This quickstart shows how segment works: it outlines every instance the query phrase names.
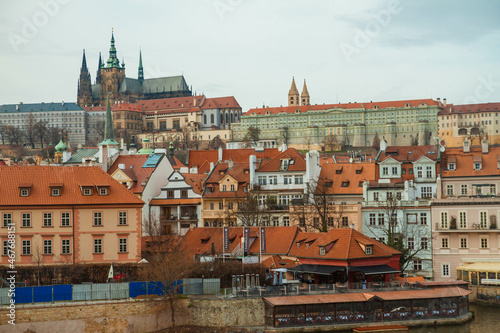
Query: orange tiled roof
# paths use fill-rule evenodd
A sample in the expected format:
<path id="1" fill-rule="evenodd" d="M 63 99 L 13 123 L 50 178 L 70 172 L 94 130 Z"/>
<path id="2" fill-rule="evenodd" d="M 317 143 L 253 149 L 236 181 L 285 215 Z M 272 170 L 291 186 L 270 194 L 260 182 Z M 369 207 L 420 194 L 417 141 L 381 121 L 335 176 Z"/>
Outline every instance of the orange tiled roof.
<path id="1" fill-rule="evenodd" d="M 313 232 L 305 232 L 299 231 L 290 250 L 288 254 L 289 256 L 296 257 L 298 253 L 302 252 L 303 249 L 309 246 L 314 243 L 317 239 L 323 236 L 323 233 Z"/>
<path id="2" fill-rule="evenodd" d="M 131 111 L 143 113 L 142 109 L 139 105 L 130 103 L 116 103 L 111 106 L 111 110 L 114 111 Z M 106 106 L 86 106 L 82 108 L 88 112 L 102 111 L 106 111 Z"/>
<path id="3" fill-rule="evenodd" d="M 331 180 L 331 187 L 326 186 L 325 190 L 327 194 L 362 194 L 363 192 L 362 182 L 376 179 L 375 164 L 366 162 L 367 163 L 337 164 L 324 164 L 321 169 L 320 178 L 325 180 L 325 185 Z M 340 174 L 336 173 L 340 171 Z"/>
<path id="4" fill-rule="evenodd" d="M 207 175 L 203 174 L 189 174 L 183 173 L 182 175 L 184 178 L 187 184 L 191 186 L 194 192 L 194 193 L 202 195 L 204 183 Z"/>
<path id="5" fill-rule="evenodd" d="M 278 255 L 273 255 L 269 257 L 262 261 L 263 266 L 267 268 L 291 268 L 296 266 L 295 261 L 296 260 L 289 259 L 285 259 Z"/>
<path id="6" fill-rule="evenodd" d="M 223 254 L 223 228 L 216 228 L 206 227 L 204 228 L 198 228 L 190 229 L 183 239 L 179 246 L 181 250 L 186 252 L 193 256 L 196 254 L 203 255 L 210 255 L 212 250 L 212 242 L 214 245 L 216 254 Z M 296 227 L 266 227 L 266 254 L 281 254 L 285 255 L 289 250 L 295 236 L 299 229 Z M 240 244 L 243 233 L 243 227 L 229 227 L 229 237 L 230 241 L 229 252 L 232 252 Z M 260 253 L 260 246 L 258 237 L 250 247 L 250 252 L 256 254 Z M 250 227 L 250 231 L 251 237 L 256 237 L 259 227 Z"/>
<path id="7" fill-rule="evenodd" d="M 241 108 L 236 99 L 232 96 L 211 98 L 207 98 L 203 95 L 196 96 L 192 96 L 169 98 L 149 100 L 142 100 L 137 103 L 143 109 L 145 113 L 150 113 L 157 110 L 159 114 L 182 112 L 197 112 L 204 109 L 225 108 Z"/>
<path id="8" fill-rule="evenodd" d="M 144 168 L 142 167 L 146 161 L 150 156 L 148 155 L 142 155 L 120 155 L 116 160 L 108 171 L 111 176 L 118 168 L 119 164 L 124 164 L 125 166 L 124 172 L 133 180 L 135 180 L 134 185 L 129 189 L 135 193 L 142 193 L 147 184 L 147 182 L 152 174 L 156 168 Z M 146 183 L 143 186 L 143 180 Z M 133 176 L 131 172 L 131 171 L 133 171 Z M 135 174 L 135 178 L 131 178 L 134 176 Z"/>
<path id="9" fill-rule="evenodd" d="M 390 107 L 403 108 L 408 104 L 412 107 L 420 106 L 423 103 L 427 105 L 440 105 L 438 102 L 431 99 L 419 99 L 415 100 L 388 101 L 361 103 L 351 103 L 329 104 L 317 105 L 276 107 L 266 108 L 257 108 L 251 109 L 242 116 L 265 115 L 265 114 L 296 113 L 297 109 L 301 113 L 316 110 L 325 110 L 334 108 L 345 109 L 364 109 L 368 110 L 382 109 Z"/>
<path id="10" fill-rule="evenodd" d="M 117 182 L 113 178 L 98 167 L 74 167 L 66 166 L 62 167 L 52 166 L 14 166 L 10 167 L 0 167 L 0 205 L 5 206 L 56 205 L 98 205 L 131 204 L 143 205 L 143 201 L 138 198 L 130 191 Z M 81 192 L 81 187 L 86 185 L 95 186 L 109 186 L 109 195 L 98 195 L 97 189 L 92 190 L 92 195 L 84 196 Z M 23 198 L 19 194 L 19 186 L 24 183 L 32 183 L 29 196 Z M 63 184 L 62 191 L 60 196 L 50 196 L 50 184 L 56 184 L 58 183 Z"/>
<path id="11" fill-rule="evenodd" d="M 223 149 L 222 161 L 233 160 L 234 163 L 249 163 L 249 157 L 254 154 L 261 164 L 280 154 L 279 148 L 269 148 L 262 151 L 255 151 L 255 149 Z M 190 150 L 188 158 L 188 167 L 191 168 L 197 166 L 199 173 L 205 173 L 209 171 L 209 166 L 210 162 L 217 163 L 218 161 L 218 150 Z"/>
<path id="12" fill-rule="evenodd" d="M 201 203 L 201 198 L 174 198 L 170 199 L 151 199 L 150 204 L 150 205 L 154 206 L 173 205 L 180 205 L 184 204 L 186 205 L 197 204 Z"/>
<path id="13" fill-rule="evenodd" d="M 423 156 L 426 156 L 434 161 L 438 161 L 438 152 L 439 148 L 434 145 L 424 145 L 422 146 L 391 146 L 386 148 L 385 152 L 380 152 L 378 162 L 381 162 L 391 157 L 396 160 L 400 162 L 412 162 L 416 161 Z"/>
<path id="14" fill-rule="evenodd" d="M 496 112 L 500 111 L 500 103 L 480 103 L 476 104 L 471 104 L 457 105 L 449 104 L 442 110 L 437 115 L 462 114 L 477 113 Z"/>
<path id="15" fill-rule="evenodd" d="M 308 247 L 304 247 L 302 251 L 297 253 L 295 257 L 302 258 L 329 259 L 348 260 L 366 258 L 386 257 L 401 253 L 392 248 L 369 237 L 351 228 L 342 228 L 338 229 L 332 229 L 328 232 L 324 234 Z M 373 244 L 373 254 L 369 255 L 365 254 L 360 244 Z M 320 257 L 320 246 L 324 246 L 326 249 L 326 255 Z"/>
<path id="16" fill-rule="evenodd" d="M 226 96 L 228 97 L 223 97 L 209 98 L 205 99 L 204 103 L 202 104 L 200 108 L 203 109 L 224 108 L 241 108 L 237 101 L 236 100 L 233 96 Z"/>
<path id="17" fill-rule="evenodd" d="M 289 159 L 294 161 L 293 164 L 289 164 L 287 171 L 306 171 L 306 162 L 304 158 L 295 148 L 290 148 L 276 156 L 269 161 L 262 163 L 260 167 L 256 170 L 259 172 L 275 172 L 280 171 L 281 163 L 281 159 Z"/>
<path id="18" fill-rule="evenodd" d="M 500 147 L 491 147 L 490 145 L 488 154 L 483 154 L 481 147 L 474 147 L 470 149 L 470 153 L 463 153 L 463 148 L 447 148 L 443 155 L 443 167 L 442 178 L 453 177 L 463 177 L 486 176 L 500 176 L 500 169 L 497 167 L 500 160 Z M 474 170 L 474 158 L 476 158 L 481 157 L 481 170 Z M 456 162 L 455 170 L 447 170 L 447 165 L 448 161 L 454 159 Z"/>
<path id="19" fill-rule="evenodd" d="M 246 186 L 249 181 L 249 173 L 245 173 L 245 169 L 248 169 L 248 163 L 234 163 L 231 169 L 227 164 L 219 163 L 215 167 L 213 171 L 210 175 L 205 182 L 205 188 L 211 188 L 211 191 L 205 190 L 203 197 L 206 198 L 241 198 L 247 195 L 243 190 L 243 186 Z M 219 181 L 226 176 L 227 174 L 238 181 L 238 186 L 237 191 L 220 191 Z"/>

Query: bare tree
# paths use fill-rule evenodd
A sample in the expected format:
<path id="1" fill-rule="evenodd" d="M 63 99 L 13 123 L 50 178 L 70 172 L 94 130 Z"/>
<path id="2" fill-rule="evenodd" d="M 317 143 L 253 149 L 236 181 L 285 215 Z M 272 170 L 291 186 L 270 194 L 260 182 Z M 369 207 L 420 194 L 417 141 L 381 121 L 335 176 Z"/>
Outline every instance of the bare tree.
<path id="1" fill-rule="evenodd" d="M 19 145 L 21 141 L 22 143 L 23 132 L 18 128 L 10 125 L 5 127 L 6 139 L 9 141 L 10 145 Z"/>
<path id="2" fill-rule="evenodd" d="M 287 145 L 288 145 L 290 137 L 289 129 L 290 128 L 286 126 L 281 128 L 281 138 L 283 143 Z"/>
<path id="3" fill-rule="evenodd" d="M 209 149 L 218 149 L 220 147 L 225 148 L 225 144 L 224 143 L 220 138 L 218 134 L 217 136 L 213 138 L 211 142 L 209 144 Z"/>
<path id="4" fill-rule="evenodd" d="M 378 151 L 380 150 L 380 143 L 381 141 L 379 137 L 378 132 L 376 132 L 376 133 L 373 140 L 372 144 L 372 148 Z"/>
<path id="5" fill-rule="evenodd" d="M 232 207 L 228 207 L 227 212 L 226 219 L 232 220 L 236 220 L 236 222 L 244 226 L 267 226 L 270 220 L 270 211 L 273 207 L 273 200 L 271 199 L 264 201 L 259 197 L 263 197 L 262 193 L 258 190 L 249 190 L 244 197 L 236 197 Z"/>
<path id="6" fill-rule="evenodd" d="M 333 151 L 339 149 L 337 148 L 338 146 L 337 138 L 334 134 L 330 134 L 324 137 L 323 142 L 325 149 L 325 150 L 329 151 Z"/>
<path id="7" fill-rule="evenodd" d="M 2 123 L 0 123 L 0 138 L 2 142 L 2 145 L 5 145 L 6 133 L 6 126 Z"/>
<path id="8" fill-rule="evenodd" d="M 308 151 L 311 149 L 311 146 L 313 142 L 312 137 L 308 136 L 305 136 L 303 139 L 304 145 Z"/>
<path id="9" fill-rule="evenodd" d="M 258 127 L 250 126 L 247 130 L 245 137 L 247 140 L 252 142 L 256 145 L 257 145 L 257 141 L 259 141 L 261 132 L 259 128 Z"/>
<path id="10" fill-rule="evenodd" d="M 32 112 L 30 112 L 28 116 L 28 119 L 26 123 L 25 128 L 24 135 L 29 144 L 33 149 L 35 148 L 36 134 L 36 129 L 35 124 L 36 126 L 36 120 Z"/>
<path id="11" fill-rule="evenodd" d="M 47 127 L 45 122 L 43 121 L 37 121 L 34 126 L 34 130 L 35 138 L 39 141 L 41 149 L 45 148 L 44 147 L 44 139 L 47 134 Z"/>
<path id="12" fill-rule="evenodd" d="M 32 257 L 32 261 L 35 266 L 35 268 L 37 279 L 37 285 L 40 286 L 40 277 L 43 266 L 44 256 L 43 258 L 44 251 L 43 246 L 40 242 L 36 242 L 38 243 L 33 244 L 32 249 L 33 250 Z"/>
<path id="13" fill-rule="evenodd" d="M 428 250 L 427 245 L 420 241 L 425 237 L 429 243 L 431 240 L 431 235 L 430 228 L 418 221 L 417 214 L 408 214 L 402 217 L 398 217 L 398 213 L 402 208 L 397 192 L 393 191 L 387 191 L 383 200 L 378 201 L 379 210 L 383 215 L 383 220 L 377 217 L 376 221 L 368 223 L 368 231 L 372 234 L 374 238 L 379 238 L 383 235 L 387 245 L 401 252 L 400 263 L 401 272 L 405 271 L 413 260 L 418 258 L 422 251 Z"/>
<path id="14" fill-rule="evenodd" d="M 97 121 L 95 125 L 95 130 L 99 138 L 98 137 L 98 141 L 102 141 L 104 139 L 105 129 L 105 121 L 103 120 L 99 120 L 101 121 Z"/>

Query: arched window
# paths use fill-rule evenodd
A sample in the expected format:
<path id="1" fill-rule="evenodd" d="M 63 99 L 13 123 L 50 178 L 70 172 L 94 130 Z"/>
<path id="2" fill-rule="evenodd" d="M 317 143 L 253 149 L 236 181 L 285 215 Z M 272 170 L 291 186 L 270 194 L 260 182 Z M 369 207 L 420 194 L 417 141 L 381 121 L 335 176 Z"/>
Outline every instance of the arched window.
<path id="1" fill-rule="evenodd" d="M 233 123 L 234 119 L 233 113 L 231 113 L 230 116 L 230 122 Z"/>
<path id="2" fill-rule="evenodd" d="M 211 114 L 211 122 L 213 125 L 214 121 L 214 114 Z"/>
<path id="3" fill-rule="evenodd" d="M 230 114 L 226 113 L 226 124 L 229 123 L 229 115 Z"/>
<path id="4" fill-rule="evenodd" d="M 205 113 L 204 118 L 204 124 L 207 124 L 207 116 Z"/>

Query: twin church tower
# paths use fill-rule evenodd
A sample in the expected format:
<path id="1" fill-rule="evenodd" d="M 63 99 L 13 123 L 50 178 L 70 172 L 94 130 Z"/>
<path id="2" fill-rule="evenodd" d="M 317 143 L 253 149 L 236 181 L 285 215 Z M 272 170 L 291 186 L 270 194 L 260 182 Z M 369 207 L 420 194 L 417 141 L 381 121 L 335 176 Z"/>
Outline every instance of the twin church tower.
<path id="1" fill-rule="evenodd" d="M 114 34 L 112 31 L 111 42 L 108 60 L 104 64 L 99 52 L 98 68 L 95 83 L 91 84 L 91 77 L 87 66 L 85 50 L 83 52 L 83 58 L 78 85 L 77 102 L 79 106 L 104 106 L 108 97 L 112 104 L 118 101 L 130 102 L 133 103 L 138 100 L 177 97 L 192 96 L 192 91 L 188 86 L 183 75 L 167 77 L 145 79 L 142 61 L 142 52 L 139 53 L 139 61 L 137 78 L 130 78 L 125 76 L 125 62 L 118 59 L 115 44 Z"/>
<path id="2" fill-rule="evenodd" d="M 304 81 L 303 89 L 301 94 L 299 97 L 299 93 L 295 83 L 294 78 L 292 80 L 292 84 L 288 94 L 288 106 L 310 105 L 310 96 L 308 92 L 305 80 Z"/>

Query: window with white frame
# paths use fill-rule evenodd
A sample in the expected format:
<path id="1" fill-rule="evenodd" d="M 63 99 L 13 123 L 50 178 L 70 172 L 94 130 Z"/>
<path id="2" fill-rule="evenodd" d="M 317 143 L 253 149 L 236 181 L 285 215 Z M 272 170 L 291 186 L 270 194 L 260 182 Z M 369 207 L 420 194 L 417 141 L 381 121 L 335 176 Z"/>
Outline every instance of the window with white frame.
<path id="1" fill-rule="evenodd" d="M 295 176 L 295 184 L 303 184 L 303 176 Z"/>
<path id="2" fill-rule="evenodd" d="M 444 237 L 446 238 L 442 238 L 441 241 L 441 247 L 443 248 L 447 248 L 449 247 L 449 243 L 448 238 Z"/>
<path id="3" fill-rule="evenodd" d="M 367 245 L 365 248 L 365 254 L 369 255 L 373 254 L 373 249 L 371 245 Z"/>
<path id="4" fill-rule="evenodd" d="M 427 213 L 420 213 L 420 224 L 423 225 L 427 225 Z"/>
<path id="5" fill-rule="evenodd" d="M 490 190 L 489 194 L 492 195 L 496 195 L 496 186 L 495 184 L 491 184 L 490 186 Z"/>
<path id="6" fill-rule="evenodd" d="M 275 226 L 279 226 L 279 217 L 277 216 L 273 216 L 272 219 L 272 225 Z"/>
<path id="7" fill-rule="evenodd" d="M 218 209 L 220 210 L 224 210 L 224 203 L 223 202 L 219 202 L 218 205 Z"/>
<path id="8" fill-rule="evenodd" d="M 423 170 L 422 166 L 418 166 L 416 167 L 417 171 L 417 178 L 422 178 L 423 176 Z"/>
<path id="9" fill-rule="evenodd" d="M 94 212 L 93 215 L 93 225 L 96 226 L 102 226 L 102 212 Z"/>
<path id="10" fill-rule="evenodd" d="M 425 186 L 421 187 L 421 197 L 425 199 L 428 199 L 432 197 L 432 187 L 428 186 Z"/>
<path id="11" fill-rule="evenodd" d="M 22 227 L 31 227 L 31 213 L 22 213 Z"/>
<path id="12" fill-rule="evenodd" d="M 375 201 L 379 201 L 379 192 L 373 192 L 373 200 Z"/>
<path id="13" fill-rule="evenodd" d="M 426 169 L 426 178 L 432 178 L 433 176 L 432 166 L 427 166 Z"/>
<path id="14" fill-rule="evenodd" d="M 29 240 L 23 240 L 22 243 L 22 254 L 25 255 L 30 255 L 31 253 L 31 241 Z"/>
<path id="15" fill-rule="evenodd" d="M 449 264 L 442 264 L 442 277 L 449 277 L 450 275 L 450 268 Z"/>
<path id="16" fill-rule="evenodd" d="M 127 238 L 120 238 L 119 241 L 119 252 L 122 253 L 126 253 L 127 251 Z"/>
<path id="17" fill-rule="evenodd" d="M 449 163 L 448 166 L 448 170 L 453 171 L 455 170 L 455 163 Z"/>
<path id="18" fill-rule="evenodd" d="M 460 248 L 467 248 L 467 238 L 460 238 Z"/>
<path id="19" fill-rule="evenodd" d="M 382 170 L 382 174 L 384 175 L 388 175 L 389 173 L 389 168 L 387 167 L 383 167 Z"/>
<path id="20" fill-rule="evenodd" d="M 230 187 L 230 191 L 234 192 L 236 190 L 235 185 L 236 184 L 231 184 Z"/>
<path id="21" fill-rule="evenodd" d="M 3 213 L 3 227 L 10 227 L 8 226 L 12 225 L 12 213 Z"/>
<path id="22" fill-rule="evenodd" d="M 393 166 L 392 169 L 392 175 L 398 175 L 398 167 Z"/>
<path id="23" fill-rule="evenodd" d="M 69 254 L 71 253 L 70 246 L 70 239 L 63 239 L 61 242 L 61 253 L 64 254 Z"/>
<path id="24" fill-rule="evenodd" d="M 70 213 L 68 212 L 62 212 L 61 215 L 61 226 L 70 226 Z"/>
<path id="25" fill-rule="evenodd" d="M 97 254 L 101 254 L 102 252 L 102 239 L 94 239 L 94 253 Z"/>
<path id="26" fill-rule="evenodd" d="M 421 271 L 422 269 L 422 260 L 413 260 L 413 270 L 416 271 Z"/>
<path id="27" fill-rule="evenodd" d="M 269 184 L 272 185 L 277 185 L 278 183 L 278 177 L 274 175 L 275 176 L 269 176 Z"/>
<path id="28" fill-rule="evenodd" d="M 481 248 L 486 249 L 484 248 L 488 248 L 488 238 L 481 238 L 480 243 L 481 241 Z"/>
<path id="29" fill-rule="evenodd" d="M 474 170 L 481 170 L 481 163 L 475 162 L 474 165 Z"/>
<path id="30" fill-rule="evenodd" d="M 52 213 L 43 213 L 43 226 L 46 227 L 51 227 L 52 225 Z"/>
<path id="31" fill-rule="evenodd" d="M 462 184 L 461 187 L 461 195 L 467 195 L 467 186 L 466 184 Z"/>
<path id="32" fill-rule="evenodd" d="M 127 212 L 125 211 L 120 211 L 119 214 L 119 225 L 127 225 Z"/>
<path id="33" fill-rule="evenodd" d="M 267 177 L 265 176 L 258 176 L 258 184 L 261 185 L 266 185 L 267 183 Z"/>
<path id="34" fill-rule="evenodd" d="M 487 218 L 487 212 L 485 211 L 481 211 L 480 214 L 480 228 L 482 229 L 486 229 L 488 227 L 487 224 L 488 219 Z"/>
<path id="35" fill-rule="evenodd" d="M 43 254 L 50 255 L 48 254 L 52 254 L 52 240 L 43 240 Z"/>
<path id="36" fill-rule="evenodd" d="M 320 256 L 325 256 L 326 254 L 326 250 L 324 246 L 320 246 Z"/>
<path id="37" fill-rule="evenodd" d="M 376 225 L 376 213 L 370 213 L 369 216 L 369 225 Z"/>
<path id="38" fill-rule="evenodd" d="M 459 213 L 459 228 L 464 229 L 468 228 L 467 227 L 467 221 L 466 212 L 464 211 L 460 212 Z"/>
<path id="39" fill-rule="evenodd" d="M 477 186 L 475 187 L 476 193 L 476 195 L 482 195 L 482 188 L 481 186 Z"/>
<path id="40" fill-rule="evenodd" d="M 413 250 L 414 248 L 415 243 L 414 242 L 414 238 L 412 237 L 408 237 L 407 242 L 408 249 Z"/>
<path id="41" fill-rule="evenodd" d="M 428 248 L 428 238 L 424 237 L 422 237 L 421 240 L 421 249 L 423 250 L 427 250 Z"/>
<path id="42" fill-rule="evenodd" d="M 286 185 L 293 184 L 293 176 L 289 175 L 286 175 L 282 178 L 284 178 L 284 184 Z"/>
<path id="43" fill-rule="evenodd" d="M 378 225 L 384 225 L 385 221 L 385 218 L 384 213 L 378 213 Z"/>
<path id="44" fill-rule="evenodd" d="M 222 187 L 222 191 L 225 192 L 227 191 L 227 185 L 223 185 Z"/>
<path id="45" fill-rule="evenodd" d="M 447 196 L 453 196 L 454 194 L 454 186 L 452 184 L 448 184 L 446 187 L 446 192 Z"/>

